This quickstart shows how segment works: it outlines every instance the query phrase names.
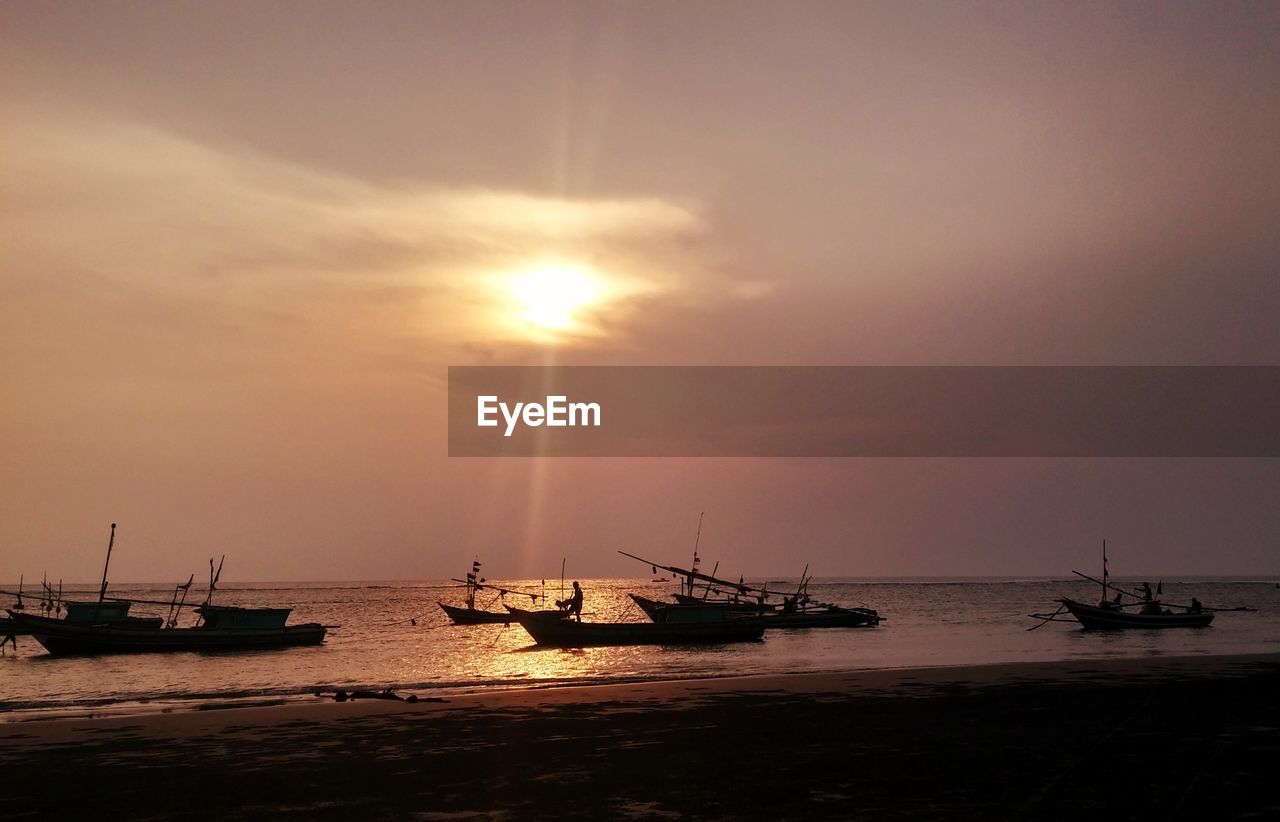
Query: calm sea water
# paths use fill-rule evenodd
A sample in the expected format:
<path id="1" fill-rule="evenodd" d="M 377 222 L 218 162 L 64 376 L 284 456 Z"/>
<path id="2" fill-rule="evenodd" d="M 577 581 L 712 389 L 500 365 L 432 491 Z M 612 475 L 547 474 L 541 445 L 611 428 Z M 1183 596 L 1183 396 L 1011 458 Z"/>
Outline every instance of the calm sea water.
<path id="1" fill-rule="evenodd" d="M 985 580 L 815 581 L 810 592 L 823 601 L 875 607 L 886 620 L 878 628 L 769 631 L 761 642 L 701 648 L 637 647 L 560 650 L 535 648 L 519 625 L 452 626 L 435 601 L 460 603 L 461 591 L 448 583 L 369 583 L 230 586 L 218 591 L 221 604 L 293 606 L 292 622 L 338 624 L 321 647 L 220 654 L 152 654 L 82 658 L 51 657 L 30 637 L 18 637 L 18 650 L 0 658 L 0 722 L 51 713 L 96 714 L 313 698 L 316 689 L 392 687 L 403 693 L 443 694 L 503 687 L 754 674 L 1119 657 L 1280 652 L 1280 591 L 1273 580 L 1202 580 L 1165 581 L 1165 602 L 1188 602 L 1193 594 L 1209 606 L 1249 606 L 1258 613 L 1222 613 L 1207 630 L 1084 632 L 1074 624 L 1050 624 L 1029 633 L 1029 613 L 1054 610 L 1057 596 L 1096 600 L 1099 587 L 1079 580 Z M 585 620 L 645 620 L 626 592 L 664 600 L 675 583 L 620 580 L 586 580 Z M 168 600 L 172 587 L 116 586 L 113 595 Z M 538 591 L 541 582 L 512 580 L 496 583 Z M 529 598 L 508 594 L 507 603 L 528 608 Z M 163 614 L 164 608 L 135 606 L 134 614 Z M 478 604 L 499 610 L 501 602 L 482 595 Z"/>

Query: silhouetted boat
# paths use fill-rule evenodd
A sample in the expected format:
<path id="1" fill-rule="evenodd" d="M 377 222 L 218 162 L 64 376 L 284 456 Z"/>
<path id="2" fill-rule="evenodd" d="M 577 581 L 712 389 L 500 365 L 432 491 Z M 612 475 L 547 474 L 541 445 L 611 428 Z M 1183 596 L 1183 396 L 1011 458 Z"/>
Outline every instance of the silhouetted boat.
<path id="1" fill-rule="evenodd" d="M 205 651 L 227 651 L 314 645 L 321 643 L 326 635 L 326 627 L 316 623 L 289 626 L 285 624 L 291 608 L 246 608 L 227 606 L 203 605 L 194 610 L 203 617 L 203 623 L 195 627 L 162 628 L 158 617 L 153 626 L 118 622 L 76 622 L 69 619 L 54 619 L 10 612 L 11 617 L 53 655 L 74 655 L 150 652 Z"/>
<path id="2" fill-rule="evenodd" d="M 513 610 L 513 614 L 538 645 L 573 648 L 577 647 L 664 644 L 717 644 L 761 639 L 765 629 L 758 618 L 722 618 L 717 620 L 656 623 L 603 623 L 581 622 L 570 619 L 550 619 L 537 613 Z"/>
<path id="3" fill-rule="evenodd" d="M 1194 596 L 1189 605 L 1163 603 L 1158 597 L 1163 593 L 1163 583 L 1158 584 L 1154 593 L 1148 583 L 1143 583 L 1142 591 L 1130 591 L 1113 585 L 1110 581 L 1105 539 L 1103 545 L 1103 572 L 1100 580 L 1077 571 L 1072 574 L 1101 586 L 1101 598 L 1095 606 L 1064 597 L 1058 600 L 1060 607 L 1054 613 L 1036 613 L 1029 616 L 1042 621 L 1027 630 L 1034 630 L 1050 622 L 1069 621 L 1061 616 L 1066 611 L 1085 629 L 1135 629 L 1202 628 L 1212 623 L 1216 611 L 1251 611 L 1246 607 L 1228 608 L 1205 608 Z"/>
<path id="4" fill-rule="evenodd" d="M 223 566 L 220 562 L 215 573 L 211 558 L 209 587 L 204 604 L 194 609 L 201 619 L 194 627 L 175 627 L 193 580 L 176 586 L 173 599 L 169 602 L 107 597 L 108 573 L 116 527 L 113 523 L 97 602 L 57 601 L 59 607 L 66 607 L 66 618 L 36 616 L 12 609 L 7 612 L 17 625 L 55 655 L 191 651 L 229 651 L 320 644 L 326 635 L 326 627 L 316 623 L 289 626 L 285 625 L 291 608 L 255 608 L 215 605 L 210 603 Z M 128 614 L 130 607 L 139 602 L 169 606 L 169 617 L 133 617 Z"/>
<path id="5" fill-rule="evenodd" d="M 447 605 L 439 600 L 437 604 L 456 625 L 499 624 L 508 624 L 515 621 L 511 614 L 506 610 L 498 612 L 476 608 L 476 593 L 480 590 L 489 590 L 497 592 L 499 598 L 504 598 L 509 592 L 530 597 L 531 601 L 535 602 L 544 595 L 530 592 L 490 585 L 478 574 L 482 564 L 476 559 L 464 580 L 452 580 L 464 584 L 466 591 L 464 599 L 464 606 Z"/>
<path id="6" fill-rule="evenodd" d="M 1207 627 L 1213 620 L 1215 614 L 1202 612 L 1174 612 L 1170 611 L 1158 613 L 1129 612 L 1114 604 L 1095 606 L 1064 598 L 1059 601 L 1079 622 L 1085 629 L 1120 629 L 1139 628 L 1144 629 L 1190 627 Z"/>

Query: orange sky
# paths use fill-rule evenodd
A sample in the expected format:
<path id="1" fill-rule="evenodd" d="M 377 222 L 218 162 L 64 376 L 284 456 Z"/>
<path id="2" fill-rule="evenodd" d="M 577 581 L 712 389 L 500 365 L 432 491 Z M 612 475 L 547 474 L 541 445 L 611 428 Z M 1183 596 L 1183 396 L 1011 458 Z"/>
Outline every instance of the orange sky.
<path id="1" fill-rule="evenodd" d="M 447 364 L 1280 364 L 1280 85 L 1280 9 L 1271 4 L 1027 4 L 1017 7 L 920 3 L 381 3 L 375 4 L 6 3 L 0 14 L 0 375 L 7 389 L 0 415 L 0 576 L 95 578 L 110 521 L 121 523 L 117 579 L 176 580 L 225 551 L 228 580 L 424 578 L 457 574 L 478 554 L 494 575 L 551 576 L 564 555 L 577 576 L 636 573 L 615 548 L 683 560 L 703 509 L 705 555 L 746 574 L 797 574 L 807 560 L 820 575 L 1060 574 L 1090 562 L 1107 536 L 1116 573 L 1278 573 L 1280 467 L 1268 460 L 450 460 L 445 456 L 444 375 Z M 552 270 L 587 282 L 567 312 L 528 305 L 522 279 Z"/>

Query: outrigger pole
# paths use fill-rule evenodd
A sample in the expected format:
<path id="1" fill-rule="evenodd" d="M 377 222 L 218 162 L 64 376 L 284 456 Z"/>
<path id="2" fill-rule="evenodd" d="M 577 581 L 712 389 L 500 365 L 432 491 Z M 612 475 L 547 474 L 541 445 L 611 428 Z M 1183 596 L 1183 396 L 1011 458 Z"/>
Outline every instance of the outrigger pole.
<path id="1" fill-rule="evenodd" d="M 500 592 L 502 594 L 511 593 L 529 597 L 535 601 L 540 598 L 545 599 L 545 593 L 541 594 L 534 593 L 530 591 L 507 587 L 493 585 L 481 582 L 474 582 L 455 578 L 451 578 L 451 581 L 461 583 L 474 589 L 486 589 Z"/>
<path id="2" fill-rule="evenodd" d="M 103 603 L 108 583 L 108 569 L 115 535 L 116 523 L 111 523 L 111 531 L 102 580 L 100 588 L 99 600 L 99 604 Z"/>
<path id="3" fill-rule="evenodd" d="M 725 580 L 690 569 L 686 569 L 657 563 L 619 549 L 618 553 L 649 565 L 653 568 L 660 568 L 680 576 L 705 582 L 726 588 L 743 594 L 751 592 L 769 594 L 764 588 L 732 582 Z"/>

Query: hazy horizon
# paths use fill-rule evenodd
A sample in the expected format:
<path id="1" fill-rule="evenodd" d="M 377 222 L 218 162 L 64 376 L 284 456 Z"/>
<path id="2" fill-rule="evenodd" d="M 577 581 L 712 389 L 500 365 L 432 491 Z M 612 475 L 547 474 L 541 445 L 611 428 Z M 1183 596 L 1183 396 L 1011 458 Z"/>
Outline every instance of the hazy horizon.
<path id="1" fill-rule="evenodd" d="M 1280 365 L 1280 5 L 1247 3 L 948 5 L 924 3 L 330 3 L 47 3 L 0 5 L 0 238 L 0 371 L 7 397 L 0 415 L 0 578 L 98 577 L 110 521 L 121 523 L 112 565 L 120 578 L 184 579 L 211 556 L 228 555 L 224 579 L 426 579 L 459 575 L 475 556 L 510 578 L 534 578 L 566 561 L 584 579 L 627 571 L 618 548 L 678 565 L 689 556 L 702 510 L 701 556 L 745 573 L 811 565 L 822 576 L 1050 575 L 1094 568 L 1106 537 L 1114 573 L 1254 576 L 1280 572 L 1280 459 L 448 459 L 446 366 L 495 364 L 788 365 Z"/>

